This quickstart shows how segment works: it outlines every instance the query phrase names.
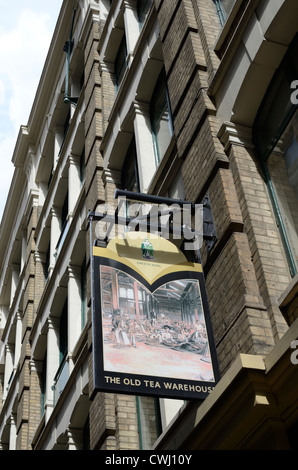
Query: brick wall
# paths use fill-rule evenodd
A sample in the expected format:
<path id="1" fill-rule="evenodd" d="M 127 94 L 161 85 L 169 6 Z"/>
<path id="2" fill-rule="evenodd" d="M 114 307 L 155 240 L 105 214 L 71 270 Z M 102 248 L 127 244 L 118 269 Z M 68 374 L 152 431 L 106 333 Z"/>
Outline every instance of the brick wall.
<path id="1" fill-rule="evenodd" d="M 200 203 L 205 194 L 209 194 L 218 238 L 211 253 L 203 246 L 202 258 L 214 332 L 221 372 L 225 372 L 239 353 L 267 354 L 285 330 L 286 324 L 278 306 L 276 297 L 282 292 L 289 279 L 281 245 L 266 191 L 253 150 L 244 144 L 225 147 L 219 139 L 220 124 L 216 116 L 216 107 L 208 93 L 208 88 L 219 62 L 213 48 L 220 29 L 220 25 L 213 2 L 198 0 L 155 0 L 174 124 L 175 144 L 175 158 L 181 162 L 174 167 L 181 168 L 187 200 Z M 97 51 L 98 31 L 94 27 L 86 51 L 86 118 L 85 122 L 86 140 L 86 181 L 87 207 L 93 209 L 102 201 L 114 203 L 114 191 L 119 179 L 119 173 L 104 169 L 99 148 L 115 98 L 113 76 L 108 67 L 99 67 Z M 137 449 L 139 445 L 135 397 L 97 393 L 92 399 L 90 410 L 91 449 Z M 160 195 L 166 186 L 160 177 L 154 190 Z M 92 358 L 90 354 L 90 389 L 92 389 Z M 89 337 L 90 351 L 93 343 Z"/>
<path id="2" fill-rule="evenodd" d="M 85 49 L 85 103 L 86 107 L 85 118 L 85 168 L 86 207 L 91 210 L 95 210 L 99 200 L 104 201 L 104 194 L 102 182 L 102 173 L 103 167 L 102 158 L 99 149 L 103 133 L 102 104 L 101 81 L 99 71 L 98 41 L 99 37 L 99 25 L 94 22 Z"/>
<path id="3" fill-rule="evenodd" d="M 99 149 L 101 140 L 106 127 L 109 114 L 115 98 L 115 89 L 112 76 L 106 69 L 100 70 L 99 65 L 98 45 L 99 33 L 98 25 L 94 25 L 85 49 L 85 99 L 86 105 L 85 126 L 86 196 L 86 207 L 91 210 L 96 210 L 96 206 L 102 203 L 115 204 L 114 193 L 119 177 L 118 172 L 104 172 L 102 157 Z M 90 449 L 105 450 L 135 450 L 139 448 L 139 441 L 137 421 L 136 401 L 134 396 L 120 396 L 112 394 L 96 393 L 91 399 L 89 416 L 90 422 Z M 92 353 L 90 353 L 89 362 L 89 369 L 90 391 L 94 390 L 92 376 L 93 372 Z M 92 347 L 91 329 L 90 328 L 89 341 L 90 352 Z M 90 253 L 88 245 L 86 252 L 88 258 Z M 89 243 L 89 235 L 86 242 Z M 90 288 L 88 294 L 90 300 Z"/>
<path id="4" fill-rule="evenodd" d="M 33 431 L 37 426 L 40 420 L 40 387 L 38 382 L 31 382 L 30 367 L 30 363 L 31 351 L 29 337 L 31 332 L 34 316 L 34 311 L 41 294 L 36 284 L 34 255 L 35 245 L 34 236 L 37 220 L 37 207 L 33 207 L 31 212 L 27 221 L 27 245 L 25 265 L 23 305 L 21 315 L 22 320 L 21 355 L 19 363 L 19 386 L 16 427 L 17 429 L 17 449 L 22 450 L 31 449 L 29 433 L 29 428 L 31 428 L 31 437 Z M 30 413 L 30 406 L 32 412 L 32 406 L 34 402 L 34 407 L 38 406 L 38 412 Z M 30 397 L 32 395 L 39 398 L 32 403 Z"/>
<path id="5" fill-rule="evenodd" d="M 209 254 L 204 246 L 201 252 L 211 313 L 221 372 L 226 370 L 239 352 L 258 354 L 266 354 L 286 330 L 286 323 L 275 300 L 282 293 L 289 281 L 289 275 L 282 250 L 281 244 L 264 184 L 252 149 L 244 144 L 225 148 L 219 139 L 220 125 L 216 116 L 216 107 L 208 95 L 208 86 L 220 62 L 213 49 L 220 30 L 220 25 L 213 2 L 197 0 L 191 2 L 183 1 L 156 0 L 170 99 L 173 116 L 178 157 L 183 161 L 181 169 L 185 187 L 186 199 L 200 203 L 205 194 L 209 194 L 216 228 L 217 240 L 214 248 Z"/>
<path id="6" fill-rule="evenodd" d="M 240 145 L 235 145 L 231 147 L 230 156 L 231 167 L 239 200 L 241 204 L 245 230 L 247 234 L 252 258 L 258 284 L 259 290 L 270 317 L 271 325 L 273 334 L 276 342 L 283 335 L 287 328 L 285 320 L 277 304 L 277 300 L 288 285 L 290 281 L 290 277 L 278 230 L 268 195 L 261 173 L 258 163 L 253 150 L 249 150 Z"/>

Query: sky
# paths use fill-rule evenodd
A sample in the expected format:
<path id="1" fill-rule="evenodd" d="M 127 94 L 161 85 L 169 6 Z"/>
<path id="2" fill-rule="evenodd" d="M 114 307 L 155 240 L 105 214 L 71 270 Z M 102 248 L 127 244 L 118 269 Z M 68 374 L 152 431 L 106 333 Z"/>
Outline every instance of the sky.
<path id="1" fill-rule="evenodd" d="M 14 169 L 11 161 L 19 130 L 22 125 L 27 125 L 29 116 L 52 37 L 62 4 L 62 0 L 16 0 L 12 1 L 0 0 L 0 134 L 0 157 L 1 161 L 0 182 L 0 222 L 2 217 Z"/>

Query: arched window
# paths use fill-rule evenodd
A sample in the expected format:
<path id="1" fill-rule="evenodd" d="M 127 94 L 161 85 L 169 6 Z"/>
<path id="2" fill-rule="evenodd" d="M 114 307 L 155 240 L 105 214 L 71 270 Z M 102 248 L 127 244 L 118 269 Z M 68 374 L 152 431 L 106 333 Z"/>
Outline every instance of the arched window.
<path id="1" fill-rule="evenodd" d="M 131 288 L 127 289 L 127 298 L 133 300 L 134 300 L 134 293 L 133 289 L 129 289 Z"/>
<path id="2" fill-rule="evenodd" d="M 166 83 L 166 78 L 164 68 L 160 74 L 153 93 L 150 105 L 150 117 L 153 136 L 154 149 L 155 153 L 156 163 L 158 165 L 166 151 L 172 138 L 173 132 L 172 118 L 171 113 L 167 88 Z"/>
<path id="3" fill-rule="evenodd" d="M 291 86 L 292 82 L 298 78 L 298 37 L 296 37 L 272 80 L 261 105 L 253 129 L 253 135 L 263 170 L 266 183 L 285 250 L 292 277 L 296 274 L 298 269 L 298 125 L 297 104 L 295 105 L 292 98 L 293 90 Z"/>
<path id="4" fill-rule="evenodd" d="M 121 298 L 125 298 L 127 297 L 127 293 L 125 288 L 120 288 L 119 291 L 119 295 Z"/>

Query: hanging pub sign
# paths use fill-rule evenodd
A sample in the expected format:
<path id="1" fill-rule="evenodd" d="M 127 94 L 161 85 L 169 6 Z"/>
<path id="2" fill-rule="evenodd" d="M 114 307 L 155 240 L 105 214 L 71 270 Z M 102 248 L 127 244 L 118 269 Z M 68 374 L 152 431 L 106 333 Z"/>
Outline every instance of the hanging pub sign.
<path id="1" fill-rule="evenodd" d="M 201 264 L 189 262 L 181 251 L 170 241 L 160 236 L 144 232 L 130 232 L 112 239 L 105 248 L 93 246 L 93 344 L 94 366 L 94 390 L 99 391 L 189 399 L 205 399 L 213 389 L 219 379 L 217 361 Z"/>

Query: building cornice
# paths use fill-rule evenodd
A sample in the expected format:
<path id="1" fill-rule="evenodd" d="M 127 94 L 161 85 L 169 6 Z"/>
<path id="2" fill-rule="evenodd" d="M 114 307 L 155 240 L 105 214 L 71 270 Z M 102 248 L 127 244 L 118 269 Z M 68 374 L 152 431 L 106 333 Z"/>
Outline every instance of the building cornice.
<path id="1" fill-rule="evenodd" d="M 73 2 L 66 1 L 64 0 L 60 12 L 50 45 L 34 100 L 28 122 L 28 129 L 31 137 L 35 142 L 38 138 L 38 134 L 41 129 L 41 122 L 46 119 L 48 108 L 53 99 L 56 83 L 60 76 L 59 71 L 65 65 L 65 57 L 63 53 L 63 49 L 71 26 Z"/>

